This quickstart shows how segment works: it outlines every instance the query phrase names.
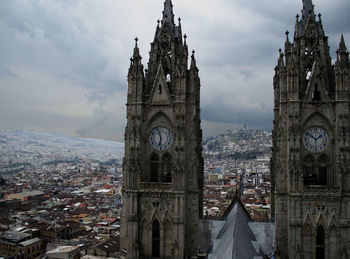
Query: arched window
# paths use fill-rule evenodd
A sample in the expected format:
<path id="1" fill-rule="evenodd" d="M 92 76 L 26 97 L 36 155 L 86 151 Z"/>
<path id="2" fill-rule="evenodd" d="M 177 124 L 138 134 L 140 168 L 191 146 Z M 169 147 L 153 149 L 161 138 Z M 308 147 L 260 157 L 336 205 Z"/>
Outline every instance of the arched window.
<path id="1" fill-rule="evenodd" d="M 304 180 L 304 184 L 307 185 L 327 185 L 328 181 L 329 161 L 327 155 L 323 154 L 321 156 L 320 155 L 316 161 L 312 155 L 307 155 L 303 160 Z"/>
<path id="2" fill-rule="evenodd" d="M 313 243 L 312 230 L 310 225 L 305 225 L 302 230 L 303 234 L 303 248 L 304 258 L 312 258 L 313 250 Z"/>
<path id="3" fill-rule="evenodd" d="M 328 157 L 325 155 L 321 155 L 318 159 L 318 184 L 321 185 L 327 185 L 327 181 L 328 165 Z"/>
<path id="4" fill-rule="evenodd" d="M 171 173 L 172 167 L 171 158 L 169 154 L 167 153 L 166 152 L 162 159 L 162 174 L 163 182 L 171 182 Z"/>
<path id="5" fill-rule="evenodd" d="M 329 258 L 337 258 L 337 246 L 339 242 L 337 242 L 337 231 L 335 227 L 334 226 L 329 230 L 328 235 L 328 239 L 327 243 L 328 249 L 328 254 Z"/>
<path id="6" fill-rule="evenodd" d="M 317 184 L 317 177 L 315 169 L 314 171 L 315 164 L 315 160 L 312 155 L 307 155 L 303 160 L 303 165 L 304 183 L 306 185 L 313 185 Z"/>
<path id="7" fill-rule="evenodd" d="M 151 157 L 150 166 L 150 172 L 151 178 L 151 182 L 158 182 L 158 174 L 159 162 L 159 158 L 157 154 L 155 153 L 153 153 Z"/>
<path id="8" fill-rule="evenodd" d="M 317 229 L 316 238 L 316 258 L 319 259 L 324 259 L 325 257 L 325 237 L 324 228 L 321 226 L 320 225 Z"/>
<path id="9" fill-rule="evenodd" d="M 156 218 L 153 222 L 152 227 L 152 257 L 160 257 L 160 227 L 159 222 Z"/>
<path id="10" fill-rule="evenodd" d="M 318 86 L 319 85 L 315 84 L 315 88 L 313 92 L 312 93 L 312 101 L 320 101 L 321 98 L 320 91 L 318 91 Z"/>
<path id="11" fill-rule="evenodd" d="M 148 237 L 149 231 L 149 225 L 147 221 L 145 219 L 142 224 L 141 235 L 141 255 L 146 255 L 149 250 L 148 248 L 149 246 L 149 235 Z"/>
<path id="12" fill-rule="evenodd" d="M 164 257 L 167 258 L 171 258 L 172 254 L 172 246 L 173 248 L 172 241 L 173 237 L 171 236 L 173 235 L 172 230 L 172 226 L 170 221 L 169 220 L 166 220 L 165 224 L 164 222 Z"/>

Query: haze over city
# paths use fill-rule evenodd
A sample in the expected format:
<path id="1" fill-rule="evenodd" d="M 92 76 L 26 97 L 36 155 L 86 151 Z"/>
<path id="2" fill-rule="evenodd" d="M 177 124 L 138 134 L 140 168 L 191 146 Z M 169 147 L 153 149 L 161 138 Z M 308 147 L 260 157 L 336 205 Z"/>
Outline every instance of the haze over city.
<path id="1" fill-rule="evenodd" d="M 153 39 L 157 18 L 161 19 L 160 7 L 163 2 L 158 0 L 102 1 L 87 0 L 81 1 L 0 1 L 0 39 L 2 46 L 0 50 L 0 129 L 28 129 L 59 132 L 79 137 L 94 137 L 112 140 L 123 141 L 124 129 L 126 123 L 125 110 L 127 83 L 127 74 L 135 36 L 139 38 L 138 42 L 143 60 L 143 65 L 147 68 L 149 45 Z M 297 14 L 301 8 L 300 1 L 251 0 L 247 1 L 193 1 L 177 0 L 173 2 L 176 21 L 180 15 L 190 48 L 195 48 L 201 81 L 201 108 L 202 126 L 205 136 L 215 135 L 229 129 L 241 127 L 245 124 L 252 128 L 271 130 L 273 115 L 272 108 L 273 102 L 272 81 L 279 48 L 283 48 L 286 30 L 293 32 L 294 21 L 291 12 Z M 324 27 L 329 37 L 330 50 L 333 60 L 342 32 L 347 43 L 350 39 L 350 2 L 346 0 L 324 0 L 315 2 L 315 12 L 323 14 Z M 288 37 L 293 38 L 292 32 Z"/>

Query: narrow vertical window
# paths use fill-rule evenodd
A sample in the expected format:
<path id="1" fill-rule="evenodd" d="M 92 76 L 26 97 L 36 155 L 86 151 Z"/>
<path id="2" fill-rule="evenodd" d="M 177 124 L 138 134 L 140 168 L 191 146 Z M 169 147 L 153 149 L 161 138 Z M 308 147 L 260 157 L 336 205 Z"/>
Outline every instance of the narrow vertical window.
<path id="1" fill-rule="evenodd" d="M 167 153 L 166 153 L 163 158 L 162 163 L 163 182 L 171 182 L 171 159 L 169 154 Z"/>
<path id="2" fill-rule="evenodd" d="M 304 185 L 313 185 L 317 184 L 318 181 L 316 173 L 314 169 L 315 163 L 315 159 L 310 154 L 303 159 L 304 183 Z"/>
<path id="3" fill-rule="evenodd" d="M 310 225 L 305 225 L 302 229 L 303 238 L 303 242 L 302 247 L 303 245 L 303 250 L 304 258 L 312 258 L 313 250 L 313 246 L 314 238 L 313 240 L 312 230 Z"/>
<path id="4" fill-rule="evenodd" d="M 321 94 L 319 90 L 318 92 L 318 86 L 319 85 L 315 84 L 315 88 L 313 92 L 312 93 L 312 101 L 320 101 L 321 97 Z"/>
<path id="5" fill-rule="evenodd" d="M 171 77 L 169 73 L 166 75 L 166 81 L 169 91 L 170 89 Z"/>
<path id="6" fill-rule="evenodd" d="M 324 259 L 325 257 L 325 235 L 324 230 L 322 226 L 320 226 L 317 228 L 316 241 L 316 258 L 319 259 Z"/>
<path id="7" fill-rule="evenodd" d="M 162 87 L 163 86 L 159 85 L 158 93 L 161 94 L 162 92 Z"/>
<path id="8" fill-rule="evenodd" d="M 152 257 L 160 257 L 160 227 L 159 223 L 157 219 L 156 218 L 153 222 L 152 227 Z"/>
<path id="9" fill-rule="evenodd" d="M 171 258 L 172 254 L 173 243 L 172 242 L 173 237 L 172 228 L 171 224 L 169 220 L 166 220 L 165 224 L 164 222 L 164 257 L 167 258 Z"/>
<path id="10" fill-rule="evenodd" d="M 328 157 L 325 155 L 321 155 L 318 159 L 318 181 L 319 185 L 327 185 L 327 181 L 328 167 Z"/>
<path id="11" fill-rule="evenodd" d="M 151 157 L 150 166 L 151 182 L 158 182 L 158 159 L 159 161 L 158 155 L 154 153 Z"/>
<path id="12" fill-rule="evenodd" d="M 149 233 L 149 229 L 148 231 L 149 225 L 148 223 L 145 219 L 142 225 L 141 234 L 141 255 L 145 256 L 147 254 L 149 245 L 149 239 L 148 235 Z"/>

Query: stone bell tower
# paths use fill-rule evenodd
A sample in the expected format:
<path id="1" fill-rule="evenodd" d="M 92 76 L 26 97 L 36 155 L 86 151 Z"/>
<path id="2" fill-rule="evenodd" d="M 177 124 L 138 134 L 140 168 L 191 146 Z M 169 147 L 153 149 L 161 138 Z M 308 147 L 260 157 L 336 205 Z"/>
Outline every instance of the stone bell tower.
<path id="1" fill-rule="evenodd" d="M 121 221 L 121 248 L 127 254 L 127 258 L 190 258 L 197 255 L 198 247 L 198 221 L 202 214 L 203 166 L 203 160 L 201 152 L 202 132 L 200 126 L 200 81 L 193 51 L 188 65 L 188 48 L 185 34 L 183 37 L 180 17 L 177 26 L 174 22 L 173 6 L 171 0 L 165 0 L 162 20 L 158 22 L 151 48 L 149 59 L 148 68 L 144 70 L 136 39 L 135 47 L 128 74 L 127 119 L 127 125 L 125 129 L 125 154 L 123 166 L 124 177 L 123 182 L 123 209 Z"/>
<path id="2" fill-rule="evenodd" d="M 273 181 L 275 227 L 276 232 L 275 241 L 276 258 L 295 258 L 316 259 L 350 258 L 350 73 L 349 53 L 346 48 L 343 35 L 340 42 L 335 65 L 332 65 L 329 50 L 328 39 L 325 34 L 320 15 L 316 19 L 312 0 L 303 0 L 303 8 L 301 17 L 297 16 L 293 40 L 291 43 L 287 31 L 284 51 L 280 52 L 273 82 L 274 92 L 274 110 L 273 155 L 271 161 L 271 170 Z"/>

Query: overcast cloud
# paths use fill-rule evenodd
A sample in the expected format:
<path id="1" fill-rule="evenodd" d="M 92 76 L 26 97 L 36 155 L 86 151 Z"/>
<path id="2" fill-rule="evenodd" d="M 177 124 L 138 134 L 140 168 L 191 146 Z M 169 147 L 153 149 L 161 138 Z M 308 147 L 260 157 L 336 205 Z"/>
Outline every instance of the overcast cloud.
<path id="1" fill-rule="evenodd" d="M 161 17 L 164 0 L 2 0 L 0 7 L 0 129 L 30 129 L 61 132 L 76 136 L 102 138 L 123 141 L 124 129 L 126 122 L 125 110 L 127 83 L 126 78 L 135 37 L 139 37 L 139 44 L 143 58 L 143 65 L 147 65 L 150 43 L 153 39 L 157 19 Z M 182 31 L 188 35 L 188 44 L 190 49 L 195 49 L 201 80 L 201 95 L 202 125 L 205 137 L 245 125 L 251 128 L 271 129 L 273 116 L 272 109 L 272 79 L 277 59 L 278 49 L 284 45 L 285 31 L 294 32 L 295 16 L 302 8 L 302 0 L 191 0 L 173 0 L 175 17 L 182 17 Z M 333 57 L 339 43 L 341 32 L 350 48 L 350 0 L 322 0 L 314 1 L 316 13 L 322 13 L 323 24 L 331 46 L 330 50 Z"/>

